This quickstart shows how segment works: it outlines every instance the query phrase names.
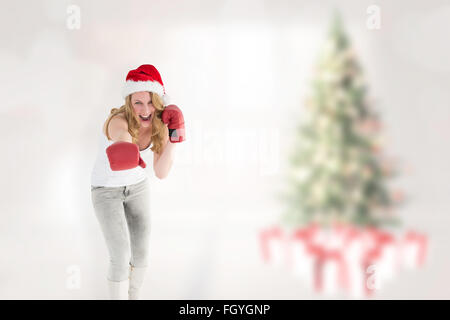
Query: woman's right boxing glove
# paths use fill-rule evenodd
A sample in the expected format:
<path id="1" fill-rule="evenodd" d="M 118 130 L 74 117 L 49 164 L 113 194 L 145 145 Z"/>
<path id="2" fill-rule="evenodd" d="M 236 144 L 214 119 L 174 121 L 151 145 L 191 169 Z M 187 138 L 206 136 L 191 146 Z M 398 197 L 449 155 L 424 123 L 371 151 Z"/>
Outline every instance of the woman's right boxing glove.
<path id="1" fill-rule="evenodd" d="M 106 150 L 107 155 L 109 160 L 110 166 L 113 171 L 117 171 L 131 169 L 137 167 L 138 165 L 145 169 L 146 165 L 140 156 L 139 149 L 138 145 L 129 142 L 121 141 L 117 141 L 108 147 Z"/>

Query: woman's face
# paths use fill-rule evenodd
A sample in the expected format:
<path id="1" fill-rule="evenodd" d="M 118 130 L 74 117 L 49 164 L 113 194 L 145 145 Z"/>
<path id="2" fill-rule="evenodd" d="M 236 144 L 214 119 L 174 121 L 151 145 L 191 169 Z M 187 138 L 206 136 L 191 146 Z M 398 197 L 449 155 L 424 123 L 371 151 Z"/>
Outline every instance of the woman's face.
<path id="1" fill-rule="evenodd" d="M 141 127 L 148 128 L 151 124 L 152 118 L 154 114 L 155 108 L 152 104 L 150 92 L 143 91 L 141 92 L 136 92 L 131 95 L 131 102 L 133 107 L 136 114 L 140 118 Z"/>

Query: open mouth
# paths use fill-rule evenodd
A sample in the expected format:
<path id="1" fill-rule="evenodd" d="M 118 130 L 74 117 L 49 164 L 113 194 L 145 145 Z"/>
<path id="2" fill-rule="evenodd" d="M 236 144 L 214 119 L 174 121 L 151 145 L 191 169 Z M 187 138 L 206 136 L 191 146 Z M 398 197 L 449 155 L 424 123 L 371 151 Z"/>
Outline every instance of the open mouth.
<path id="1" fill-rule="evenodd" d="M 142 120 L 147 121 L 151 118 L 151 114 L 146 117 L 141 116 L 143 115 L 139 115 L 139 116 Z"/>

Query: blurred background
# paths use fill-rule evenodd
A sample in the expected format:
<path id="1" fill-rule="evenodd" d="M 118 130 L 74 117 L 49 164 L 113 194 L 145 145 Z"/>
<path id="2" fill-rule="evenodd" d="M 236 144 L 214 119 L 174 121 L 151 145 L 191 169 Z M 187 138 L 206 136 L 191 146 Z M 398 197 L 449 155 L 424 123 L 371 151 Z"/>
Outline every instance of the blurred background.
<path id="1" fill-rule="evenodd" d="M 401 189 L 409 201 L 391 212 L 403 222 L 402 228 L 418 229 L 429 236 L 429 253 L 425 265 L 414 271 L 402 272 L 375 294 L 376 299 L 450 299 L 449 254 L 450 196 L 450 152 L 447 147 L 450 133 L 450 45 L 446 40 L 449 31 L 450 6 L 447 0 L 415 1 L 288 1 L 284 0 L 250 1 L 41 1 L 2 1 L 0 25 L 0 68 L 2 73 L 0 119 L 5 146 L 0 164 L 2 172 L 0 294 L 0 299 L 103 299 L 107 297 L 106 274 L 108 263 L 107 249 L 91 203 L 90 178 L 102 125 L 110 110 L 123 104 L 120 92 L 128 71 L 145 63 L 155 65 L 160 72 L 168 94 L 183 112 L 186 124 L 186 141 L 177 146 L 175 163 L 168 178 L 159 181 L 150 170 L 152 226 L 150 268 L 142 293 L 143 299 L 310 299 L 330 298 L 307 288 L 285 268 L 267 264 L 261 257 L 260 231 L 270 225 L 278 224 L 285 205 L 279 196 L 286 188 L 291 156 L 297 148 L 299 123 L 308 118 L 307 103 L 323 49 L 326 44 L 334 11 L 338 10 L 355 55 L 362 68 L 369 101 L 379 114 L 382 125 L 378 142 L 385 153 L 393 157 L 401 172 L 388 186 L 393 190 Z"/>

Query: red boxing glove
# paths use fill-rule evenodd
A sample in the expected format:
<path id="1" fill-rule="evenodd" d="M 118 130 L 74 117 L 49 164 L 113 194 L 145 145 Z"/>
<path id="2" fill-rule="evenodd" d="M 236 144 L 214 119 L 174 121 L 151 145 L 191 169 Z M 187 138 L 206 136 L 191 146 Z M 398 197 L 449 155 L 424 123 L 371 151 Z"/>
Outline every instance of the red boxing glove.
<path id="1" fill-rule="evenodd" d="M 181 142 L 185 140 L 185 135 L 184 120 L 183 115 L 180 109 L 175 105 L 171 104 L 171 105 L 166 106 L 162 113 L 161 118 L 164 123 L 168 125 L 169 133 L 169 138 L 172 143 Z"/>
<path id="2" fill-rule="evenodd" d="M 136 144 L 123 141 L 118 141 L 107 147 L 106 151 L 110 164 L 111 169 L 114 171 L 125 170 L 134 168 L 138 166 L 138 165 L 145 169 L 146 165 L 140 156 L 139 148 Z"/>

